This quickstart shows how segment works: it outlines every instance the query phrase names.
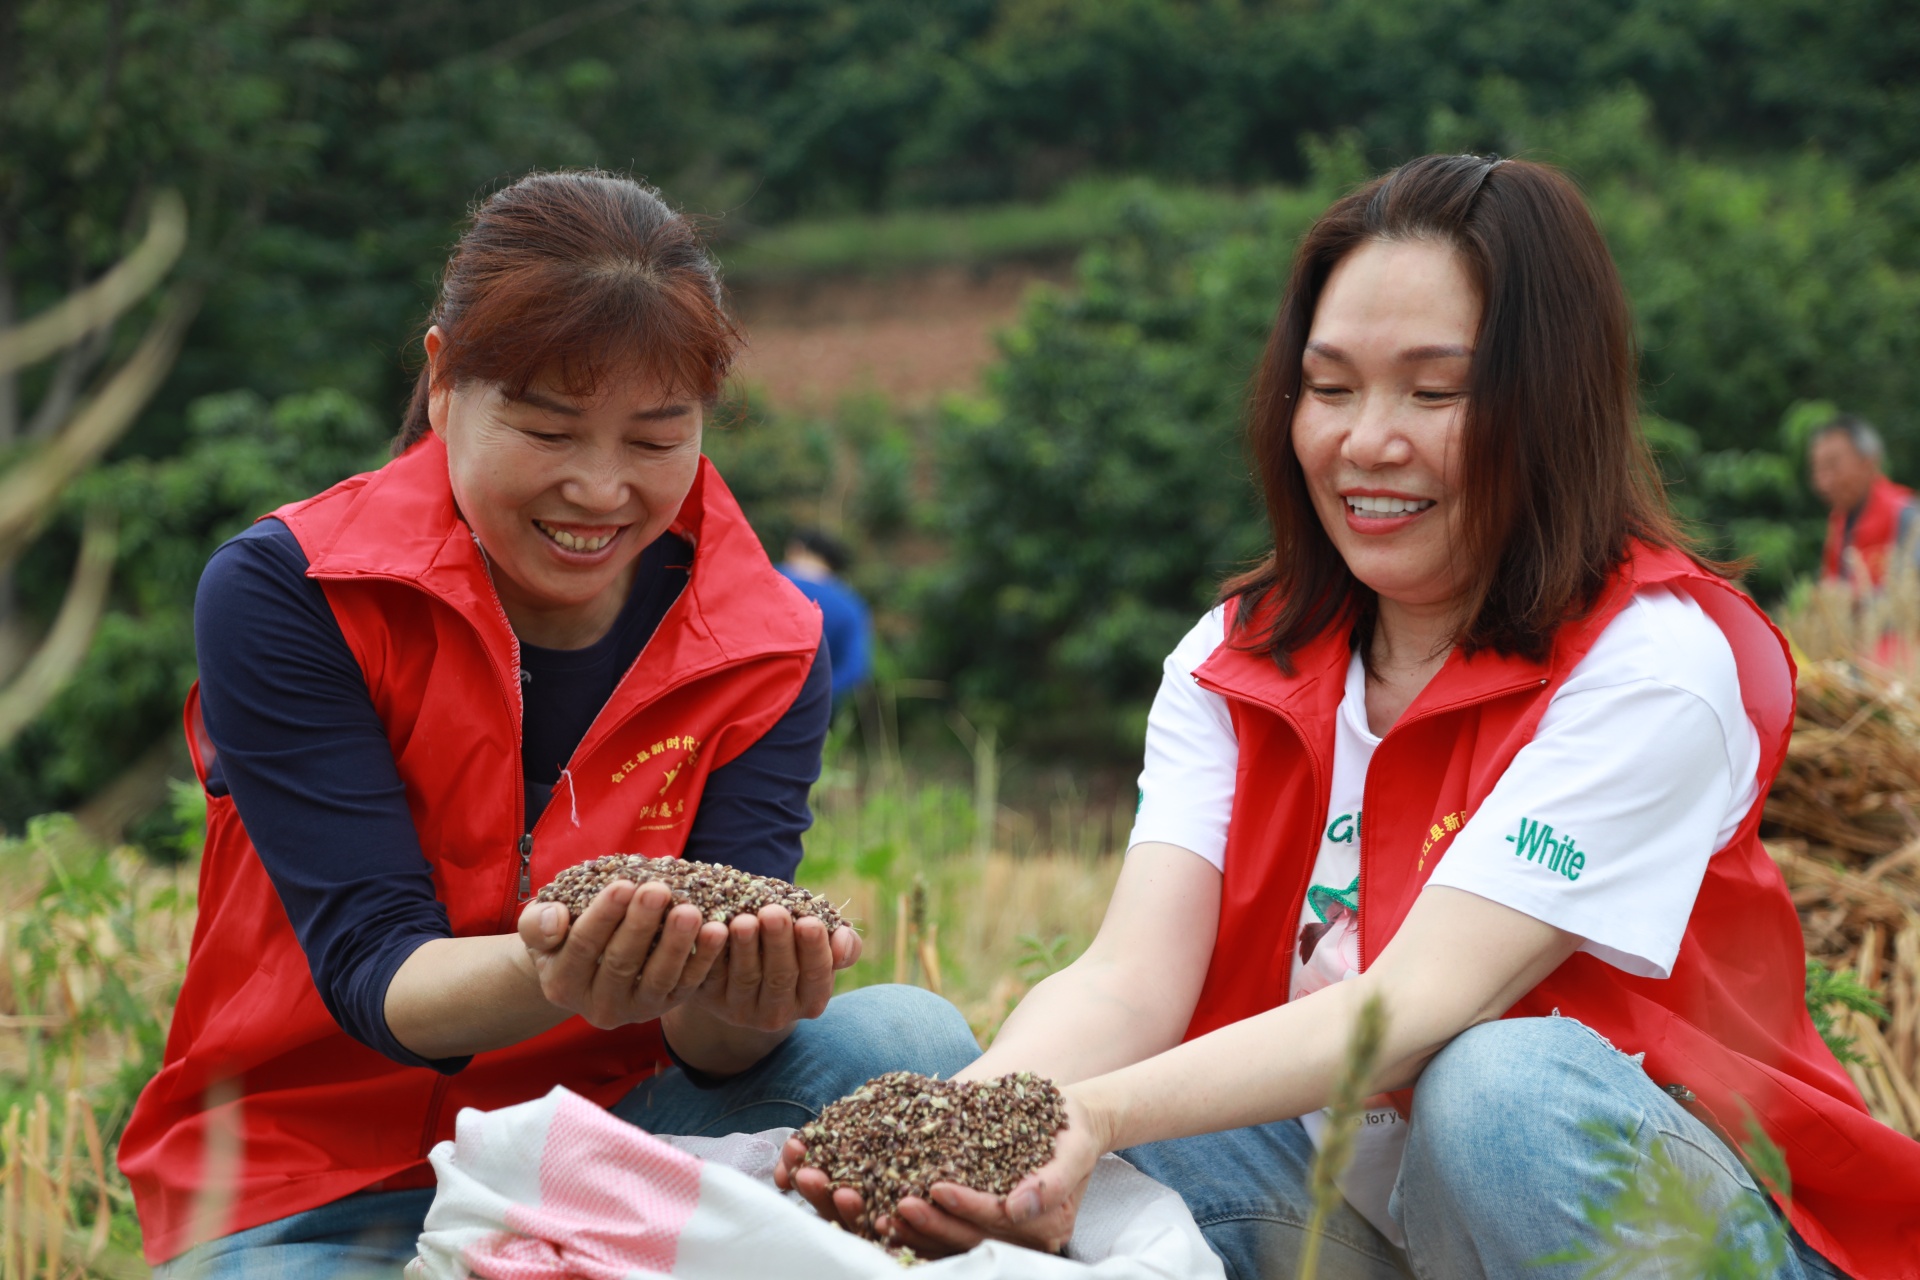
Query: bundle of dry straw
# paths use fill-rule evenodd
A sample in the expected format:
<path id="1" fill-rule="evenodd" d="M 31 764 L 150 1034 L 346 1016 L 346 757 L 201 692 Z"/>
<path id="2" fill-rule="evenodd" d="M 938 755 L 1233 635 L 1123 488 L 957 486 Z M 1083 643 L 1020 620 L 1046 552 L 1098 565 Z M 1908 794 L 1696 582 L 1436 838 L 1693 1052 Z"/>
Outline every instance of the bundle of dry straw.
<path id="1" fill-rule="evenodd" d="M 1789 622 L 1795 633 L 1816 640 L 1816 655 L 1802 656 L 1795 732 L 1784 767 L 1767 802 L 1763 834 L 1799 909 L 1809 955 L 1833 969 L 1852 969 L 1888 1010 L 1883 1020 L 1850 1010 L 1839 1012 L 1837 1023 L 1863 1061 L 1847 1065 L 1876 1117 L 1910 1136 L 1920 1136 L 1920 685 L 1898 673 L 1904 641 L 1876 639 L 1876 657 L 1896 659 L 1889 666 L 1817 654 L 1864 650 L 1859 637 L 1835 628 L 1829 636 L 1803 613 Z M 1841 616 L 1827 601 L 1827 619 Z"/>

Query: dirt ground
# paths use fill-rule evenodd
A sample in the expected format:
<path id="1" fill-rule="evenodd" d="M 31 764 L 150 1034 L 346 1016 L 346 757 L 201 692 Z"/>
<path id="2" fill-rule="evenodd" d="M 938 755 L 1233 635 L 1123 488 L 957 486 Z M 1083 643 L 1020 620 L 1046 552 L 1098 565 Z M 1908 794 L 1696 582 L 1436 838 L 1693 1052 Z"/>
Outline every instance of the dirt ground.
<path id="1" fill-rule="evenodd" d="M 1069 264 L 1005 263 L 979 267 L 945 267 L 889 276 L 749 282 L 734 287 L 734 300 L 749 342 L 735 377 L 775 407 L 794 410 L 828 409 L 848 394 L 878 393 L 902 408 L 924 407 L 946 393 L 977 388 L 983 370 L 997 357 L 993 334 L 1014 320 L 1029 289 L 1039 282 L 1063 284 L 1072 278 Z"/>

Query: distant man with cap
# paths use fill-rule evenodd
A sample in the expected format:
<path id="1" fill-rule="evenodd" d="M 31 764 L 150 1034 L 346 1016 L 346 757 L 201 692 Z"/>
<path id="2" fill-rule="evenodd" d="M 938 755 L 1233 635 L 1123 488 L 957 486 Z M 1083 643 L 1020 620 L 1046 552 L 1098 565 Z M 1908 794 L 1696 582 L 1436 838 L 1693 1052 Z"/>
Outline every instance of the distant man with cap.
<path id="1" fill-rule="evenodd" d="M 831 666 L 832 701 L 836 709 L 871 676 L 870 623 L 867 608 L 859 595 L 840 578 L 852 558 L 843 542 L 819 529 L 806 528 L 796 531 L 789 539 L 779 571 L 820 608 L 823 616 L 823 637 Z"/>
<path id="2" fill-rule="evenodd" d="M 1860 418 L 1844 413 L 1817 430 L 1809 441 L 1810 480 L 1814 491 L 1829 505 L 1830 515 L 1823 559 L 1823 578 L 1870 590 L 1883 584 L 1890 553 L 1899 547 L 1910 547 L 1916 508 L 1914 491 L 1887 478 L 1883 473 L 1884 445 L 1876 429 Z"/>

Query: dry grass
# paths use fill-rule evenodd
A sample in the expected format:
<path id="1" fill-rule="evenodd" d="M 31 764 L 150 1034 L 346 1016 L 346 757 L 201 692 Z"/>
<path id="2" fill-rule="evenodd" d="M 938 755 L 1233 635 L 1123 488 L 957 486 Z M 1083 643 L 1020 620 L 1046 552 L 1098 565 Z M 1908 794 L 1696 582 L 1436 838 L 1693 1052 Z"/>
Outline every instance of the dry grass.
<path id="1" fill-rule="evenodd" d="M 7 1116 L 0 1134 L 0 1279 L 34 1280 L 143 1275 L 146 1269 L 132 1253 L 131 1197 L 109 1151 L 143 1073 L 151 1069 L 185 962 L 192 925 L 192 869 L 160 869 L 132 849 L 91 849 L 68 822 L 38 821 L 24 838 L 0 846 L 0 1089 L 6 1096 Z"/>
<path id="2" fill-rule="evenodd" d="M 976 757 L 971 788 L 910 778 L 896 758 L 870 760 L 864 784 L 851 762 L 832 757 L 813 798 L 817 818 L 798 877 L 805 886 L 830 896 L 863 933 L 863 957 L 841 980 L 842 988 L 886 981 L 920 983 L 945 995 L 961 1009 L 984 1045 L 1031 984 L 1075 958 L 1093 939 L 1119 871 L 1120 859 L 1111 853 L 1123 840 L 1131 814 L 1098 810 L 1077 797 L 1064 797 L 1039 816 L 1011 811 L 998 804 L 998 759 L 991 734 L 967 737 Z"/>
<path id="3" fill-rule="evenodd" d="M 196 867 L 159 868 L 135 849 L 89 850 L 71 827 L 47 826 L 0 854 L 0 1080 L 51 1081 L 90 1092 L 110 1086 L 124 1065 L 141 1057 L 141 1035 L 164 1029 L 184 966 L 194 920 L 192 904 Z"/>
<path id="4" fill-rule="evenodd" d="M 110 1171 L 94 1110 L 78 1090 L 67 1090 L 57 1133 L 53 1123 L 54 1107 L 46 1093 L 35 1091 L 27 1108 L 16 1102 L 11 1106 L 0 1139 L 4 1157 L 4 1183 L 0 1185 L 0 1275 L 9 1280 L 63 1280 L 100 1274 L 100 1264 L 106 1259 L 116 1192 L 123 1190 L 116 1171 Z"/>
<path id="5" fill-rule="evenodd" d="M 1081 953 L 1096 931 L 1119 871 L 1120 859 L 1067 853 L 1013 856 L 995 851 L 980 859 L 971 855 L 926 867 L 913 887 L 902 889 L 840 873 L 808 885 L 846 904 L 848 918 L 863 921 L 863 959 L 846 981 L 849 986 L 879 981 L 916 982 L 944 994 L 960 1008 L 984 1045 L 989 1042 L 1003 1020 L 1032 984 Z"/>

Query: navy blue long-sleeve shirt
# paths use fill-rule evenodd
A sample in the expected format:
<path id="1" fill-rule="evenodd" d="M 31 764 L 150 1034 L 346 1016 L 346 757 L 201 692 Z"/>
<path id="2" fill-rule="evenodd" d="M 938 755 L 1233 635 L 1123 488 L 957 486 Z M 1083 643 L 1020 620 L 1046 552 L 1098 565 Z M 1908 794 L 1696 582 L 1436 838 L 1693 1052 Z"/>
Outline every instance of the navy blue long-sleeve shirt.
<path id="1" fill-rule="evenodd" d="M 206 783 L 210 794 L 231 796 L 292 923 L 323 1001 L 346 1033 L 400 1063 L 457 1072 L 468 1058 L 426 1060 L 402 1046 L 387 1027 L 384 1002 L 392 976 L 419 945 L 452 934 L 444 905 L 438 900 L 385 732 L 360 670 L 302 549 L 285 524 L 269 518 L 228 542 L 210 559 L 194 605 L 202 716 L 217 753 Z M 794 704 L 757 743 L 709 776 L 683 855 L 791 880 L 797 867 L 831 708 L 831 668 L 823 645 Z M 686 584 L 692 550 L 669 533 L 642 552 L 627 603 L 605 638 L 579 651 L 521 646 L 524 703 L 522 763 L 530 829 L 574 749 Z"/>

